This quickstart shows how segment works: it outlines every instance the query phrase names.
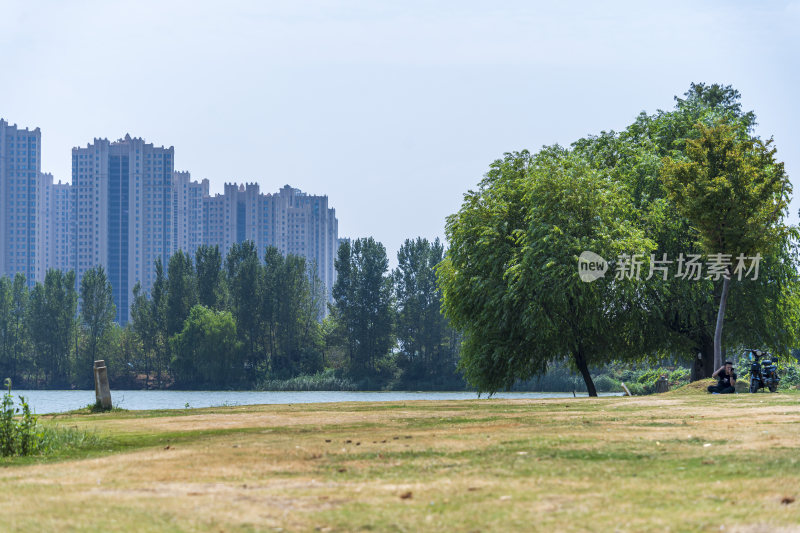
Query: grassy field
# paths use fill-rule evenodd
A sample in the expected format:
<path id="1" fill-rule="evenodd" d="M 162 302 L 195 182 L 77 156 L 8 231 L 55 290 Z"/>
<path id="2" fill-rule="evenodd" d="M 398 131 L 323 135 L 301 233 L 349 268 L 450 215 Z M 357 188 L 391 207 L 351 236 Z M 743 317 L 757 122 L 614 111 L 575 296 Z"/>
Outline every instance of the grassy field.
<path id="1" fill-rule="evenodd" d="M 91 431 L 99 437 L 61 457 L 0 460 L 0 529 L 6 531 L 256 531 L 281 529 L 292 531 L 720 531 L 800 531 L 800 394 L 708 396 L 694 389 L 647 397 L 527 401 L 517 400 L 329 404 L 233 407 L 178 411 L 72 414 L 43 419 L 44 423 Z"/>

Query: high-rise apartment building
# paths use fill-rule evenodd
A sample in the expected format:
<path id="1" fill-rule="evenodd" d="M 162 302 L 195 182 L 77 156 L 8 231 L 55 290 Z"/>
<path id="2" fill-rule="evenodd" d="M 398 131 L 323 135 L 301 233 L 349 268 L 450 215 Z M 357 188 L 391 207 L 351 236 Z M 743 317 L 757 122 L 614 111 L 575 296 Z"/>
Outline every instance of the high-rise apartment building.
<path id="1" fill-rule="evenodd" d="M 74 207 L 75 203 L 73 186 L 66 183 L 62 184 L 60 180 L 52 186 L 51 201 L 52 209 L 50 213 L 52 242 L 51 246 L 52 252 L 52 268 L 64 271 L 75 270 L 75 253 L 76 221 L 74 215 Z"/>
<path id="2" fill-rule="evenodd" d="M 248 240 L 254 243 L 262 260 L 268 246 L 274 246 L 284 254 L 304 256 L 309 265 L 314 265 L 320 280 L 325 286 L 329 301 L 335 277 L 334 261 L 338 245 L 338 224 L 334 209 L 328 207 L 328 196 L 312 196 L 286 185 L 277 194 L 261 194 L 257 184 L 251 183 L 240 185 L 225 183 L 224 194 L 205 197 L 203 211 L 203 243 L 210 245 L 217 245 L 224 256 L 234 244 Z"/>
<path id="3" fill-rule="evenodd" d="M 253 242 L 258 250 L 259 258 L 263 259 L 266 248 L 271 243 L 266 228 L 267 218 L 264 214 L 264 195 L 260 194 L 258 184 L 250 183 L 239 185 L 227 182 L 224 186 L 224 194 L 205 197 L 203 211 L 203 244 L 218 246 L 223 257 L 227 254 L 234 243 L 240 243 L 248 240 Z"/>
<path id="4" fill-rule="evenodd" d="M 128 136 L 113 143 L 105 139 L 96 139 L 84 148 L 73 148 L 72 159 L 74 197 L 76 272 L 79 283 L 86 271 L 98 265 L 103 265 L 112 284 L 118 323 L 126 323 L 129 317 L 133 286 L 140 281 L 145 291 L 150 288 L 154 280 L 154 262 L 158 257 L 166 264 L 175 247 L 173 239 L 173 196 L 174 148 L 155 147 L 140 139 Z"/>
<path id="5" fill-rule="evenodd" d="M 48 269 L 67 271 L 74 269 L 74 229 L 72 187 L 67 183 L 53 183 L 53 174 L 41 173 L 39 179 L 38 192 L 39 190 L 37 224 L 37 243 L 36 260 L 37 268 L 36 281 L 43 281 Z"/>
<path id="6" fill-rule="evenodd" d="M 23 273 L 29 284 L 33 284 L 37 276 L 37 221 L 39 176 L 41 168 L 41 134 L 39 128 L 31 130 L 19 128 L 0 119 L 0 274 L 12 277 L 17 273 Z"/>
<path id="7" fill-rule="evenodd" d="M 271 241 L 284 255 L 291 254 L 305 257 L 309 265 L 315 265 L 318 276 L 326 288 L 326 299 L 332 301 L 332 290 L 335 279 L 334 263 L 338 249 L 338 222 L 333 208 L 329 208 L 327 196 L 308 195 L 286 184 L 278 193 L 266 197 L 270 207 L 268 211 L 270 215 Z"/>
<path id="8" fill-rule="evenodd" d="M 173 242 L 176 248 L 184 251 L 193 257 L 196 250 L 203 242 L 203 199 L 209 195 L 209 182 L 206 178 L 201 182 L 191 181 L 191 176 L 189 172 L 180 172 L 176 171 L 173 175 Z"/>

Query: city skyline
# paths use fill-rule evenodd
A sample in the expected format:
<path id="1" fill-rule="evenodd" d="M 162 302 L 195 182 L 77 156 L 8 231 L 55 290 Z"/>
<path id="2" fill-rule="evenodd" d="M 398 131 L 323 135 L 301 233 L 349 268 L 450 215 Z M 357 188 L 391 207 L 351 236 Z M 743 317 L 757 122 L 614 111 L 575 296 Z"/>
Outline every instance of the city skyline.
<path id="1" fill-rule="evenodd" d="M 491 163 L 505 152 L 571 142 L 606 129 L 622 129 L 640 113 L 666 109 L 695 82 L 731 84 L 742 93 L 742 108 L 757 111 L 759 136 L 775 137 L 778 154 L 793 180 L 800 169 L 800 109 L 792 103 L 800 75 L 794 50 L 800 48 L 800 1 L 679 1 L 651 6 L 631 1 L 550 3 L 410 2 L 391 4 L 346 0 L 283 3 L 237 0 L 223 4 L 212 2 L 12 2 L 0 7 L 0 70 L 14 82 L 0 84 L 2 115 L 47 130 L 43 168 L 62 180 L 69 172 L 69 149 L 99 135 L 113 140 L 129 132 L 157 143 L 174 142 L 179 151 L 175 166 L 211 180 L 211 193 L 221 192 L 225 181 L 258 182 L 265 191 L 287 183 L 306 191 L 326 191 L 341 214 L 340 233 L 353 237 L 373 236 L 386 245 L 391 263 L 404 239 L 444 237 L 445 217 L 459 210 L 463 193 L 477 185 Z M 793 200 L 789 220 L 796 223 L 799 200 Z M 131 49 L 124 62 L 118 59 L 122 49 Z M 226 140 L 216 148 L 218 134 Z"/>
<path id="2" fill-rule="evenodd" d="M 311 195 L 287 184 L 274 193 L 261 193 L 258 183 L 225 183 L 223 194 L 209 194 L 209 180 L 194 181 L 189 171 L 175 170 L 175 146 L 159 146 L 128 134 L 114 142 L 102 137 L 72 151 L 71 183 L 64 183 L 41 169 L 42 129 L 17 126 L 0 118 L 0 242 L 3 252 L 0 264 L 0 274 L 11 276 L 21 272 L 30 286 L 43 280 L 48 269 L 75 270 L 77 286 L 87 271 L 102 265 L 112 286 L 118 324 L 128 322 L 136 284 L 149 291 L 155 281 L 155 262 L 160 261 L 166 267 L 171 256 L 180 249 L 192 256 L 201 245 L 217 246 L 224 258 L 234 244 L 252 241 L 261 260 L 271 245 L 284 254 L 303 256 L 324 287 L 326 301 L 331 301 L 335 276 L 334 263 L 339 241 L 338 221 L 326 195 Z"/>

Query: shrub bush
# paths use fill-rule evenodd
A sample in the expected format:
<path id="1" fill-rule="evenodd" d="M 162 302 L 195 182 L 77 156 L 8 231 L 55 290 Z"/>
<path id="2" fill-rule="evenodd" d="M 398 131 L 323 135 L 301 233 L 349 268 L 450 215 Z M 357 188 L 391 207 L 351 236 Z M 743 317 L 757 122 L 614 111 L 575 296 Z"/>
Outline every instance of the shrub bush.
<path id="1" fill-rule="evenodd" d="M 622 388 L 620 382 L 609 375 L 603 374 L 598 377 L 594 381 L 596 388 L 599 392 L 618 392 L 622 391 Z"/>
<path id="2" fill-rule="evenodd" d="M 302 375 L 286 380 L 268 380 L 261 382 L 257 388 L 266 391 L 350 391 L 357 390 L 356 385 L 349 379 L 338 377 L 333 369 L 326 369 L 325 371 L 310 375 Z"/>
<path id="3" fill-rule="evenodd" d="M 779 365 L 778 373 L 781 381 L 779 389 L 796 389 L 800 384 L 800 365 L 795 362 L 783 365 Z"/>
<path id="4" fill-rule="evenodd" d="M 632 395 L 642 395 L 647 394 L 645 387 L 640 383 L 636 382 L 632 382 L 626 385 Z"/>
<path id="5" fill-rule="evenodd" d="M 633 394 L 639 395 L 655 393 L 656 382 L 660 379 L 662 375 L 666 375 L 671 389 L 687 384 L 690 378 L 690 369 L 681 367 L 646 367 L 615 362 L 599 368 L 590 369 L 595 386 L 599 392 L 622 392 L 621 382 L 625 384 Z M 562 361 L 551 365 L 546 374 L 526 381 L 517 382 L 511 390 L 518 391 L 569 392 L 586 392 L 586 387 L 582 377 L 572 369 L 567 361 Z"/>

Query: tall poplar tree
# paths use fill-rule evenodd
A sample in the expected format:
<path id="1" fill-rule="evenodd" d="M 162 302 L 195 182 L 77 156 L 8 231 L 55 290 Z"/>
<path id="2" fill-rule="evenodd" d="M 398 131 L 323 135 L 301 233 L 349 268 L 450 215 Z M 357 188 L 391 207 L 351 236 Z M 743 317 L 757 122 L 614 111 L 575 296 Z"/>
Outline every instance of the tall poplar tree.
<path id="1" fill-rule="evenodd" d="M 112 287 L 101 265 L 85 272 L 81 281 L 80 298 L 80 316 L 87 343 L 86 357 L 79 359 L 80 363 L 76 373 L 79 381 L 86 385 L 92 382 L 93 370 L 92 362 L 98 359 L 98 345 L 111 330 L 116 313 L 116 308 L 113 302 Z"/>

